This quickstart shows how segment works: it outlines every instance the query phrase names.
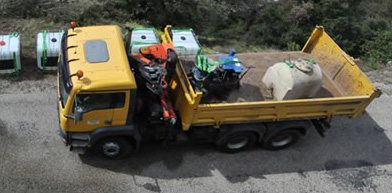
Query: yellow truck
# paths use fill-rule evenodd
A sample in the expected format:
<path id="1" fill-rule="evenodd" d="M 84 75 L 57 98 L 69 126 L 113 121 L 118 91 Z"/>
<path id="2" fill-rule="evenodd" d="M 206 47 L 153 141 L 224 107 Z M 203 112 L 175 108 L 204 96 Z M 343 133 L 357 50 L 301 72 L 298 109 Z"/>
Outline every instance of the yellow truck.
<path id="1" fill-rule="evenodd" d="M 356 118 L 362 114 L 373 99 L 381 95 L 381 90 L 375 87 L 360 70 L 352 58 L 341 49 L 327 34 L 321 26 L 316 27 L 301 52 L 252 53 L 238 54 L 242 62 L 255 65 L 243 78 L 239 87 L 223 100 L 217 101 L 203 101 L 203 92 L 199 91 L 189 80 L 186 61 L 178 62 L 174 73 L 169 85 L 168 92 L 178 120 L 169 123 L 163 119 L 159 101 L 149 97 L 137 82 L 131 59 L 125 50 L 121 29 L 116 26 L 92 26 L 90 27 L 77 27 L 66 31 L 62 39 L 62 46 L 59 60 L 58 83 L 60 135 L 71 150 L 82 154 L 88 151 L 110 158 L 124 157 L 138 150 L 142 141 L 161 140 L 166 142 L 185 143 L 191 141 L 213 142 L 222 151 L 232 153 L 247 149 L 257 144 L 266 149 L 277 150 L 288 147 L 296 143 L 305 136 L 308 128 L 315 127 L 321 135 L 333 117 L 341 115 Z M 323 83 L 320 91 L 313 97 L 283 100 L 273 100 L 261 80 L 269 67 L 276 63 L 293 58 L 303 58 L 305 57 L 317 62 L 321 69 Z M 165 28 L 165 32 L 162 36 L 162 43 L 172 44 L 170 26 Z"/>

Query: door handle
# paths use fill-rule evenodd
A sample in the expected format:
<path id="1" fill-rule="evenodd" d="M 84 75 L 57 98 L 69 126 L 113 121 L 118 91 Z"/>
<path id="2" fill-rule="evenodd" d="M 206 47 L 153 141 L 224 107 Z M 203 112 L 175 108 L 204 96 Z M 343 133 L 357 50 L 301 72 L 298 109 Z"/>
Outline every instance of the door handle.
<path id="1" fill-rule="evenodd" d="M 111 124 L 112 122 L 112 120 L 105 120 L 104 123 L 107 124 Z"/>

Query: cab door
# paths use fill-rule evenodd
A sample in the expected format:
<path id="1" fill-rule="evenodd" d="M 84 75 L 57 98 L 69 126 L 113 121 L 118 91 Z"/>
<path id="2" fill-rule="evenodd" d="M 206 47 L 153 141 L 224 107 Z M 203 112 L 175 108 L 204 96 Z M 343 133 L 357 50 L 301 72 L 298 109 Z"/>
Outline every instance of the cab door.
<path id="1" fill-rule="evenodd" d="M 125 124 L 127 113 L 122 113 L 127 110 L 125 103 L 126 103 L 126 92 L 113 92 L 109 93 L 105 92 L 106 93 L 89 93 L 75 94 L 74 107 L 77 106 L 81 108 L 83 113 L 83 117 L 81 121 L 76 122 L 70 122 L 70 131 L 75 132 L 90 132 L 102 127 L 112 126 L 114 125 Z M 114 111 L 117 114 L 121 114 L 121 116 L 114 117 Z M 124 119 L 123 123 L 117 119 Z"/>

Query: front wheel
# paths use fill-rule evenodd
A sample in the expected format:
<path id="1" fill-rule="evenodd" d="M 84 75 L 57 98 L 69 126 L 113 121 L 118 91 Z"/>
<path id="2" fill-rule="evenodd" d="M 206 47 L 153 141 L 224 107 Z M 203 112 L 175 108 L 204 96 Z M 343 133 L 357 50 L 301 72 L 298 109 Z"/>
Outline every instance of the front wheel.
<path id="1" fill-rule="evenodd" d="M 113 137 L 111 138 L 106 138 L 102 140 L 99 141 L 93 148 L 93 150 L 94 154 L 108 158 L 114 159 L 118 158 L 122 158 L 127 156 L 131 154 L 134 150 L 134 148 L 132 144 L 128 141 L 123 138 L 119 138 Z"/>
<path id="2" fill-rule="evenodd" d="M 226 137 L 218 144 L 217 144 L 219 149 L 224 152 L 229 153 L 234 153 L 247 149 L 251 147 L 256 143 L 257 139 L 257 135 L 253 133 L 249 132 L 244 132 L 240 133 L 234 133 Z"/>
<path id="3" fill-rule="evenodd" d="M 286 148 L 295 144 L 304 136 L 297 130 L 284 130 L 275 134 L 262 144 L 265 149 L 272 150 L 280 150 Z"/>

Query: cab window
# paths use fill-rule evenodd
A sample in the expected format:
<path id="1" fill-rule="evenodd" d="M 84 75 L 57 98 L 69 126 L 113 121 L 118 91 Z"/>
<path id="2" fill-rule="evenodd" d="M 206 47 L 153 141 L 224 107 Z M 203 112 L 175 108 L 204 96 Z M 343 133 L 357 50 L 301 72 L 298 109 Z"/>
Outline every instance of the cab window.
<path id="1" fill-rule="evenodd" d="M 87 112 L 95 110 L 111 109 L 116 108 L 123 108 L 125 103 L 125 93 L 107 93 L 103 94 L 77 94 L 76 96 L 76 100 L 77 106 L 78 106 L 82 107 L 83 111 L 83 112 Z"/>

